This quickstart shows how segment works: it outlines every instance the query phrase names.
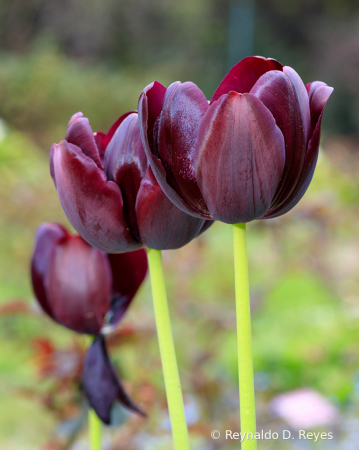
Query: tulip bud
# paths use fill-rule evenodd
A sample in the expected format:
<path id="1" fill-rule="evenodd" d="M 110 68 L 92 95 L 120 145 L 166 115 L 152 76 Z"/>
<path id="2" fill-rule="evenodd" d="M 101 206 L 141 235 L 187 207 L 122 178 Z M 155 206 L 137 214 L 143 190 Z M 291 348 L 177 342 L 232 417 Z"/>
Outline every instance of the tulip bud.
<path id="1" fill-rule="evenodd" d="M 132 411 L 143 414 L 125 393 L 115 370 L 108 357 L 102 332 L 112 330 L 122 318 L 147 273 L 147 261 L 146 252 L 142 249 L 134 252 L 115 255 L 108 255 L 91 246 L 79 236 L 71 235 L 61 225 L 54 223 L 43 223 L 37 230 L 31 268 L 33 287 L 36 297 L 45 313 L 58 323 L 78 333 L 97 335 L 86 356 L 83 373 L 83 385 L 90 404 L 104 423 L 110 423 L 110 413 L 113 403 L 117 400 Z"/>
<path id="2" fill-rule="evenodd" d="M 61 225 L 54 223 L 43 223 L 37 230 L 31 268 L 34 292 L 43 310 L 54 320 L 60 324 L 74 331 L 91 335 L 100 333 L 104 326 L 113 328 L 121 319 L 142 282 L 147 272 L 147 259 L 145 250 L 140 250 L 129 254 L 107 255 L 92 247 L 79 236 L 71 235 Z M 109 323 L 104 319 L 109 315 Z"/>

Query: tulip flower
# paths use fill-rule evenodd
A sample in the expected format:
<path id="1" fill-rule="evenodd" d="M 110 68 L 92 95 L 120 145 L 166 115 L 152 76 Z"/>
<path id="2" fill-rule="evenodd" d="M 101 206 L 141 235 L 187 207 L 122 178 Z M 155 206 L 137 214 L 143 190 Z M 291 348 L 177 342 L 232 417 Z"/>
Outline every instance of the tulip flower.
<path id="1" fill-rule="evenodd" d="M 86 357 L 83 374 L 83 385 L 90 404 L 104 423 L 110 423 L 110 413 L 114 402 L 118 400 L 126 407 L 138 413 L 143 414 L 126 394 L 105 349 L 103 332 L 113 329 L 124 315 L 147 272 L 147 257 L 143 249 L 130 253 L 115 255 L 108 255 L 91 246 L 79 236 L 71 235 L 61 225 L 54 223 L 43 223 L 37 230 L 31 268 L 33 288 L 36 297 L 44 312 L 59 324 L 78 333 L 94 335 L 95 339 Z"/>
<path id="2" fill-rule="evenodd" d="M 175 82 L 167 89 L 157 81 L 146 87 L 140 97 L 138 108 L 142 142 L 151 167 L 158 182 L 170 200 L 179 208 L 195 217 L 218 220 L 233 226 L 237 323 L 241 418 L 241 432 L 254 435 L 256 430 L 248 275 L 246 245 L 246 223 L 254 220 L 278 217 L 292 209 L 300 200 L 306 191 L 312 179 L 318 155 L 321 126 L 324 107 L 333 89 L 324 83 L 317 81 L 304 85 L 300 77 L 292 68 L 284 66 L 275 60 L 258 57 L 247 57 L 234 66 L 225 77 L 209 102 L 203 93 L 195 84 Z M 256 442 L 253 438 L 242 443 L 243 450 L 256 450 Z"/>
<path id="3" fill-rule="evenodd" d="M 83 238 L 93 246 L 107 253 L 120 253 L 136 250 L 144 246 L 159 250 L 179 248 L 186 244 L 207 228 L 211 222 L 207 223 L 203 218 L 198 219 L 184 213 L 171 202 L 162 191 L 156 180 L 148 163 L 141 141 L 137 111 L 132 111 L 123 115 L 113 124 L 108 133 L 93 133 L 88 120 L 80 113 L 75 114 L 69 121 L 65 140 L 53 145 L 50 152 L 50 170 L 57 189 L 61 204 L 70 222 Z"/>
<path id="4" fill-rule="evenodd" d="M 297 204 L 307 189 L 313 176 L 318 154 L 323 109 L 333 89 L 318 81 L 304 85 L 300 77 L 291 67 L 283 66 L 277 60 L 258 57 L 247 57 L 234 66 L 219 85 L 210 102 L 195 84 L 175 82 L 167 89 L 158 82 L 154 82 L 145 88 L 139 100 L 139 120 L 143 144 L 152 169 L 161 187 L 171 201 L 184 211 L 196 217 L 218 220 L 229 224 L 244 223 L 257 219 L 277 217 L 287 212 Z"/>

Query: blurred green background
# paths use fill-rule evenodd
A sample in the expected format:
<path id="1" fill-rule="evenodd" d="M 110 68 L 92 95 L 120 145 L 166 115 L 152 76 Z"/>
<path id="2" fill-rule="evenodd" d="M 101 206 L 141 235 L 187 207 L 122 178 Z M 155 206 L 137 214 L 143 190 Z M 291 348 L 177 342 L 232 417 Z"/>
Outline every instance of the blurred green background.
<path id="1" fill-rule="evenodd" d="M 248 225 L 249 261 L 253 318 L 253 342 L 259 429 L 296 429 L 287 417 L 273 414 L 273 400 L 280 394 L 304 388 L 320 393 L 324 406 L 335 411 L 334 417 L 318 429 L 335 433 L 332 441 L 259 441 L 259 449 L 356 449 L 359 436 L 359 159 L 359 4 L 353 0 L 259 0 L 255 2 L 248 0 L 127 0 L 122 2 L 89 0 L 2 0 L 0 10 L 0 447 L 9 450 L 87 450 L 83 401 L 78 386 L 80 361 L 88 342 L 46 319 L 36 307 L 29 280 L 29 266 L 35 229 L 42 221 L 56 221 L 71 227 L 63 213 L 48 169 L 48 149 L 64 137 L 67 123 L 73 112 L 82 111 L 96 130 L 106 131 L 119 115 L 135 107 L 142 88 L 155 79 L 167 85 L 176 80 L 193 80 L 210 97 L 230 66 L 251 53 L 273 57 L 297 70 L 305 83 L 318 79 L 336 87 L 324 114 L 321 152 L 315 177 L 305 197 L 293 211 L 280 218 Z M 209 438 L 212 429 L 239 431 L 237 369 L 233 279 L 232 227 L 217 222 L 207 233 L 180 250 L 163 252 L 176 344 L 193 446 L 195 450 L 239 449 L 239 442 Z M 149 284 L 147 279 L 117 334 L 109 338 L 110 352 L 132 396 L 150 413 L 147 421 L 117 410 L 115 426 L 104 433 L 104 450 L 158 450 L 171 448 L 170 436 Z M 324 418 L 324 412 L 312 402 L 312 415 Z M 303 412 L 303 405 L 298 403 L 293 410 Z M 314 419 L 308 431 L 318 428 Z"/>

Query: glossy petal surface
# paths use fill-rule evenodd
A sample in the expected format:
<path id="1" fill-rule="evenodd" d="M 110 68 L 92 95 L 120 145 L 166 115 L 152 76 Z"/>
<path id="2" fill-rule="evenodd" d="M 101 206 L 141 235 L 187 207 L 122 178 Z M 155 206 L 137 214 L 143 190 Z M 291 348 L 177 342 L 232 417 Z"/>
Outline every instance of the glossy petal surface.
<path id="1" fill-rule="evenodd" d="M 49 303 L 45 285 L 45 280 L 47 275 L 52 254 L 56 248 L 57 242 L 68 235 L 67 231 L 61 226 L 55 223 L 43 223 L 38 227 L 35 238 L 35 243 L 31 265 L 31 269 L 32 283 L 35 295 L 44 311 L 51 317 L 54 318 L 54 316 L 51 305 Z"/>
<path id="2" fill-rule="evenodd" d="M 50 157 L 50 163 L 61 204 L 69 220 L 82 237 L 92 245 L 107 253 L 120 253 L 140 248 L 140 244 L 135 241 L 130 233 L 122 211 L 123 205 L 121 191 L 115 183 L 107 180 L 104 172 L 97 167 L 93 160 L 84 155 L 79 148 L 63 140 L 59 145 L 54 145 L 51 150 Z"/>
<path id="3" fill-rule="evenodd" d="M 304 159 L 307 147 L 307 142 L 310 126 L 309 100 L 304 85 L 298 76 L 293 75 L 297 84 L 302 86 L 296 89 L 293 84 L 292 79 L 287 75 L 285 67 L 283 72 L 279 71 L 272 71 L 268 72 L 261 77 L 252 88 L 251 93 L 260 99 L 263 103 L 272 113 L 277 125 L 283 133 L 286 146 L 286 160 L 282 178 L 280 184 L 273 200 L 272 205 L 279 205 L 288 198 L 298 182 L 303 167 Z M 302 106 L 300 102 L 304 103 Z"/>
<path id="4" fill-rule="evenodd" d="M 51 255 L 48 271 L 45 280 L 45 285 L 48 301 L 51 307 L 55 320 L 64 326 L 79 333 L 96 334 L 101 330 L 105 316 L 110 307 L 112 279 L 110 267 L 107 257 L 100 251 L 92 247 L 79 236 L 70 236 L 59 241 Z"/>
<path id="5" fill-rule="evenodd" d="M 318 121 L 325 105 L 329 97 L 333 91 L 333 88 L 329 87 L 325 83 L 318 81 L 314 81 L 316 82 L 310 83 L 306 86 L 309 98 L 311 116 L 311 120 L 312 130 L 315 130 Z"/>
<path id="6" fill-rule="evenodd" d="M 105 136 L 106 136 L 104 133 L 100 132 L 96 132 L 93 134 L 99 153 L 99 154 L 102 164 L 104 163 L 105 150 L 106 150 L 103 144 Z"/>
<path id="7" fill-rule="evenodd" d="M 103 336 L 98 336 L 89 349 L 85 358 L 83 370 L 83 383 L 84 389 L 90 404 L 102 421 L 107 424 L 110 424 L 111 418 L 111 410 L 114 403 L 117 400 L 124 406 L 134 412 L 144 415 L 144 413 L 133 403 L 124 390 L 113 366 L 108 357 Z"/>
<path id="8" fill-rule="evenodd" d="M 212 97 L 210 104 L 211 104 L 220 98 L 223 94 L 227 94 L 231 91 L 234 91 L 238 93 L 249 93 L 253 86 L 262 75 L 271 70 L 282 70 L 283 66 L 277 61 L 273 59 L 266 59 L 262 57 L 246 57 L 233 67 L 225 77 Z"/>
<path id="9" fill-rule="evenodd" d="M 188 82 L 182 84 L 178 82 L 173 84 L 168 89 L 163 104 L 159 125 L 159 136 L 158 140 L 159 156 L 166 172 L 166 177 L 167 181 L 171 186 L 193 209 L 198 211 L 205 215 L 209 215 L 209 212 L 198 187 L 193 165 L 193 159 L 198 127 L 201 120 L 208 108 L 208 101 L 202 92 L 195 84 Z"/>
<path id="10" fill-rule="evenodd" d="M 158 129 L 155 125 L 159 118 L 162 110 L 163 103 L 167 89 L 162 84 L 155 81 L 146 87 L 140 97 L 139 102 L 139 109 L 141 133 L 142 140 L 146 142 L 149 148 L 149 150 L 153 155 L 157 157 L 159 156 L 158 149 Z"/>
<path id="11" fill-rule="evenodd" d="M 89 122 L 87 118 L 83 117 L 83 114 L 80 112 L 71 117 L 69 122 L 65 139 L 68 142 L 77 146 L 81 149 L 83 153 L 93 160 L 99 168 L 103 168 L 99 153 L 92 130 L 90 126 Z"/>
<path id="12" fill-rule="evenodd" d="M 156 81 L 145 88 L 140 97 L 138 106 L 139 122 L 141 137 L 145 152 L 152 170 L 158 182 L 168 198 L 181 210 L 189 214 L 199 218 L 204 217 L 201 213 L 189 205 L 186 200 L 181 197 L 167 182 L 165 169 L 159 157 L 158 142 L 158 124 L 163 102 L 166 92 L 166 88 Z M 153 129 L 156 129 L 155 134 Z"/>
<path id="13" fill-rule="evenodd" d="M 286 65 L 284 68 L 283 66 L 283 71 L 290 80 L 292 84 L 295 94 L 297 98 L 300 111 L 301 118 L 303 125 L 304 138 L 307 146 L 310 137 L 311 121 L 311 116 L 309 104 L 308 94 L 305 85 L 296 71 Z"/>
<path id="14" fill-rule="evenodd" d="M 279 208 L 271 208 L 263 218 L 272 218 L 280 216 L 291 210 L 301 199 L 309 186 L 313 176 L 317 161 L 319 148 L 321 125 L 325 105 L 334 89 L 325 85 L 315 90 L 313 94 L 319 90 L 318 97 L 314 98 L 314 101 L 312 95 L 310 101 L 312 115 L 316 117 L 319 109 L 321 111 L 312 136 L 309 142 L 301 175 L 297 184 L 290 197 Z"/>
<path id="15" fill-rule="evenodd" d="M 110 327 L 114 328 L 122 318 L 129 306 L 132 300 L 142 283 L 147 273 L 148 265 L 146 251 L 143 249 L 140 250 L 121 254 L 107 254 L 111 267 L 113 284 L 112 285 L 112 292 L 111 315 L 109 325 Z"/>
<path id="16" fill-rule="evenodd" d="M 126 117 L 117 129 L 112 138 L 107 148 L 105 156 L 105 168 L 108 179 L 113 181 L 120 187 L 123 201 L 123 211 L 125 219 L 135 240 L 140 241 L 135 210 L 135 205 L 137 193 L 148 166 L 147 159 L 142 144 L 138 123 L 138 117 L 137 113 L 132 113 Z"/>
<path id="17" fill-rule="evenodd" d="M 239 94 L 231 92 L 211 106 L 202 120 L 199 127 L 196 147 L 195 168 L 199 186 L 212 216 L 217 220 L 230 224 L 250 221 L 262 216 L 268 209 L 276 190 L 283 171 L 285 160 L 285 147 L 283 135 L 275 123 L 273 116 L 260 100 L 251 94 Z"/>
<path id="18" fill-rule="evenodd" d="M 173 249 L 179 248 L 185 245 L 198 235 L 202 228 L 204 220 L 193 217 L 185 213 L 176 207 L 166 196 L 157 182 L 150 167 L 144 179 L 142 180 L 136 203 L 136 211 L 140 235 L 142 241 L 147 247 L 160 250 Z"/>

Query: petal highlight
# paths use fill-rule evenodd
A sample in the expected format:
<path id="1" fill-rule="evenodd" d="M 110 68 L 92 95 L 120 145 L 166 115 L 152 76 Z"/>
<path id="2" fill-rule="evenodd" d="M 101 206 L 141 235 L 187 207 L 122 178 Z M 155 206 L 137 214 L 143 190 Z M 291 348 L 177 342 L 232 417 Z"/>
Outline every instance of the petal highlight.
<path id="1" fill-rule="evenodd" d="M 155 127 L 155 122 L 158 123 L 166 90 L 160 83 L 154 82 L 145 88 L 142 93 L 139 100 L 138 109 L 140 132 L 143 146 L 149 163 L 157 181 L 166 195 L 178 208 L 187 213 L 201 219 L 203 215 L 192 207 L 167 183 L 166 176 L 166 172 L 164 166 L 159 158 L 157 132 L 154 135 L 154 128 L 159 129 Z"/>
<path id="2" fill-rule="evenodd" d="M 205 215 L 209 215 L 208 209 L 198 187 L 193 166 L 193 159 L 198 127 L 201 120 L 208 108 L 208 103 L 206 98 L 202 92 L 195 84 L 188 82 L 182 84 L 178 82 L 172 84 L 168 89 L 164 100 L 159 125 L 159 136 L 158 140 L 159 150 L 159 156 L 166 172 L 166 180 L 177 193 L 195 210 Z"/>

